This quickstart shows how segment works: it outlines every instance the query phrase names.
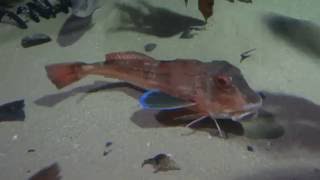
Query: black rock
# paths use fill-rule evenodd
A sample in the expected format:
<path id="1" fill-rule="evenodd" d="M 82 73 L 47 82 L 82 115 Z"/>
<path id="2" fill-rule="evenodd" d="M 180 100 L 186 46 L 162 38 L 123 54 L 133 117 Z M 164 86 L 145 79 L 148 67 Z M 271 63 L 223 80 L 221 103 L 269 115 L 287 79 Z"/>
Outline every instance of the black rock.
<path id="1" fill-rule="evenodd" d="M 248 3 L 252 3 L 252 0 L 238 0 L 241 2 Z"/>
<path id="2" fill-rule="evenodd" d="M 111 141 L 107 141 L 109 142 L 106 142 L 105 146 L 106 148 L 110 147 L 113 143 Z"/>
<path id="3" fill-rule="evenodd" d="M 28 149 L 27 152 L 30 153 L 37 151 L 34 149 Z"/>
<path id="4" fill-rule="evenodd" d="M 27 36 L 22 39 L 21 44 L 24 48 L 27 48 L 33 46 L 38 45 L 51 41 L 51 39 L 48 35 L 41 33 L 37 33 L 30 36 Z"/>
<path id="5" fill-rule="evenodd" d="M 247 148 L 248 151 L 253 152 L 254 151 L 253 147 L 248 145 Z"/>
<path id="6" fill-rule="evenodd" d="M 146 52 L 150 52 L 154 50 L 157 46 L 157 44 L 153 43 L 149 43 L 145 45 L 144 48 Z"/>
<path id="7" fill-rule="evenodd" d="M 4 104 L 0 106 L 0 122 L 3 121 L 24 121 L 25 118 L 24 105 L 25 107 L 24 100 L 19 100 L 17 101 L 16 101 Z"/>

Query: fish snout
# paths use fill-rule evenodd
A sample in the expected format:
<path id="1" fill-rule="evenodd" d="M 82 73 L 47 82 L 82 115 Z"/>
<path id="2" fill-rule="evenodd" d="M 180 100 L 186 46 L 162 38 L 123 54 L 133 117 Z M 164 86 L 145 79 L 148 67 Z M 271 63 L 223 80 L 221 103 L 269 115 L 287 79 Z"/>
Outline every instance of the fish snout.
<path id="1" fill-rule="evenodd" d="M 251 102 L 247 104 L 246 104 L 242 107 L 241 111 L 236 112 L 231 116 L 233 121 L 240 121 L 248 119 L 251 119 L 256 117 L 258 113 L 258 111 L 262 106 L 262 99 L 259 95 L 256 100 L 258 101 L 254 102 Z"/>
<path id="2" fill-rule="evenodd" d="M 260 109 L 262 106 L 262 98 L 259 96 L 257 101 L 252 103 L 249 103 L 245 105 L 244 104 L 243 111 L 252 111 Z"/>

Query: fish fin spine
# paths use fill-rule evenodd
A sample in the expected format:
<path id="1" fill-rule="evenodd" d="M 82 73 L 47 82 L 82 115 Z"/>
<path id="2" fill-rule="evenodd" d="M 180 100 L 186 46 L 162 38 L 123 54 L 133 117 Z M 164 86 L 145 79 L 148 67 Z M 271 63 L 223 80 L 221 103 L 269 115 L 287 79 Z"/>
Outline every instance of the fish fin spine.
<path id="1" fill-rule="evenodd" d="M 142 53 L 137 52 L 133 51 L 127 51 L 123 52 L 117 52 L 109 53 L 105 55 L 105 62 L 111 62 L 125 60 L 153 60 L 153 58 Z"/>

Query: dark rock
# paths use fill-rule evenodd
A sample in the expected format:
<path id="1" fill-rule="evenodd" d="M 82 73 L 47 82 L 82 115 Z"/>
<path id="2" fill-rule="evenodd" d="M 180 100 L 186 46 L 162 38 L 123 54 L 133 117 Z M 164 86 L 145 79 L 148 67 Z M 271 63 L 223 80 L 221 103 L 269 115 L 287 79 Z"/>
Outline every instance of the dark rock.
<path id="1" fill-rule="evenodd" d="M 32 153 L 30 152 L 35 152 L 37 150 L 33 149 L 28 149 L 29 150 L 26 152 Z"/>
<path id="2" fill-rule="evenodd" d="M 111 141 L 107 141 L 109 142 L 106 142 L 105 146 L 106 148 L 110 147 L 113 143 Z"/>
<path id="3" fill-rule="evenodd" d="M 17 101 L 11 102 L 1 105 L 0 106 L 0 122 L 3 121 L 24 121 L 25 118 L 24 105 L 25 107 L 24 100 L 19 100 Z"/>
<path id="4" fill-rule="evenodd" d="M 37 33 L 30 36 L 27 36 L 22 39 L 21 44 L 24 48 L 32 47 L 33 46 L 38 45 L 48 42 L 52 41 L 51 40 L 51 39 L 48 35 L 41 33 Z"/>
<path id="5" fill-rule="evenodd" d="M 253 152 L 254 151 L 253 147 L 248 145 L 247 148 L 248 151 Z"/>
<path id="6" fill-rule="evenodd" d="M 157 46 L 157 44 L 153 43 L 149 43 L 145 45 L 144 48 L 146 52 L 150 52 L 154 50 Z"/>
<path id="7" fill-rule="evenodd" d="M 112 150 L 107 150 L 109 151 L 104 151 L 103 154 L 103 156 L 107 156 L 108 154 L 112 152 Z"/>
<path id="8" fill-rule="evenodd" d="M 252 3 L 252 0 L 238 0 L 241 2 L 248 3 Z"/>

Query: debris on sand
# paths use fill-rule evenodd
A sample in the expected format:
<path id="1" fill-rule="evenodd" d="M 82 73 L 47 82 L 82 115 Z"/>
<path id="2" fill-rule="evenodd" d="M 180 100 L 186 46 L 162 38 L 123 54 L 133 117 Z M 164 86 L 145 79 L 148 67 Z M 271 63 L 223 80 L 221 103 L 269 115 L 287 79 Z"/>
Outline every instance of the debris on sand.
<path id="1" fill-rule="evenodd" d="M 160 171 L 178 170 L 180 170 L 180 168 L 177 164 L 172 158 L 172 155 L 168 154 L 164 154 L 162 153 L 157 155 L 152 158 L 147 159 L 142 163 L 141 167 L 144 167 L 144 165 L 148 164 L 152 165 L 154 169 L 154 173 L 156 173 Z"/>

